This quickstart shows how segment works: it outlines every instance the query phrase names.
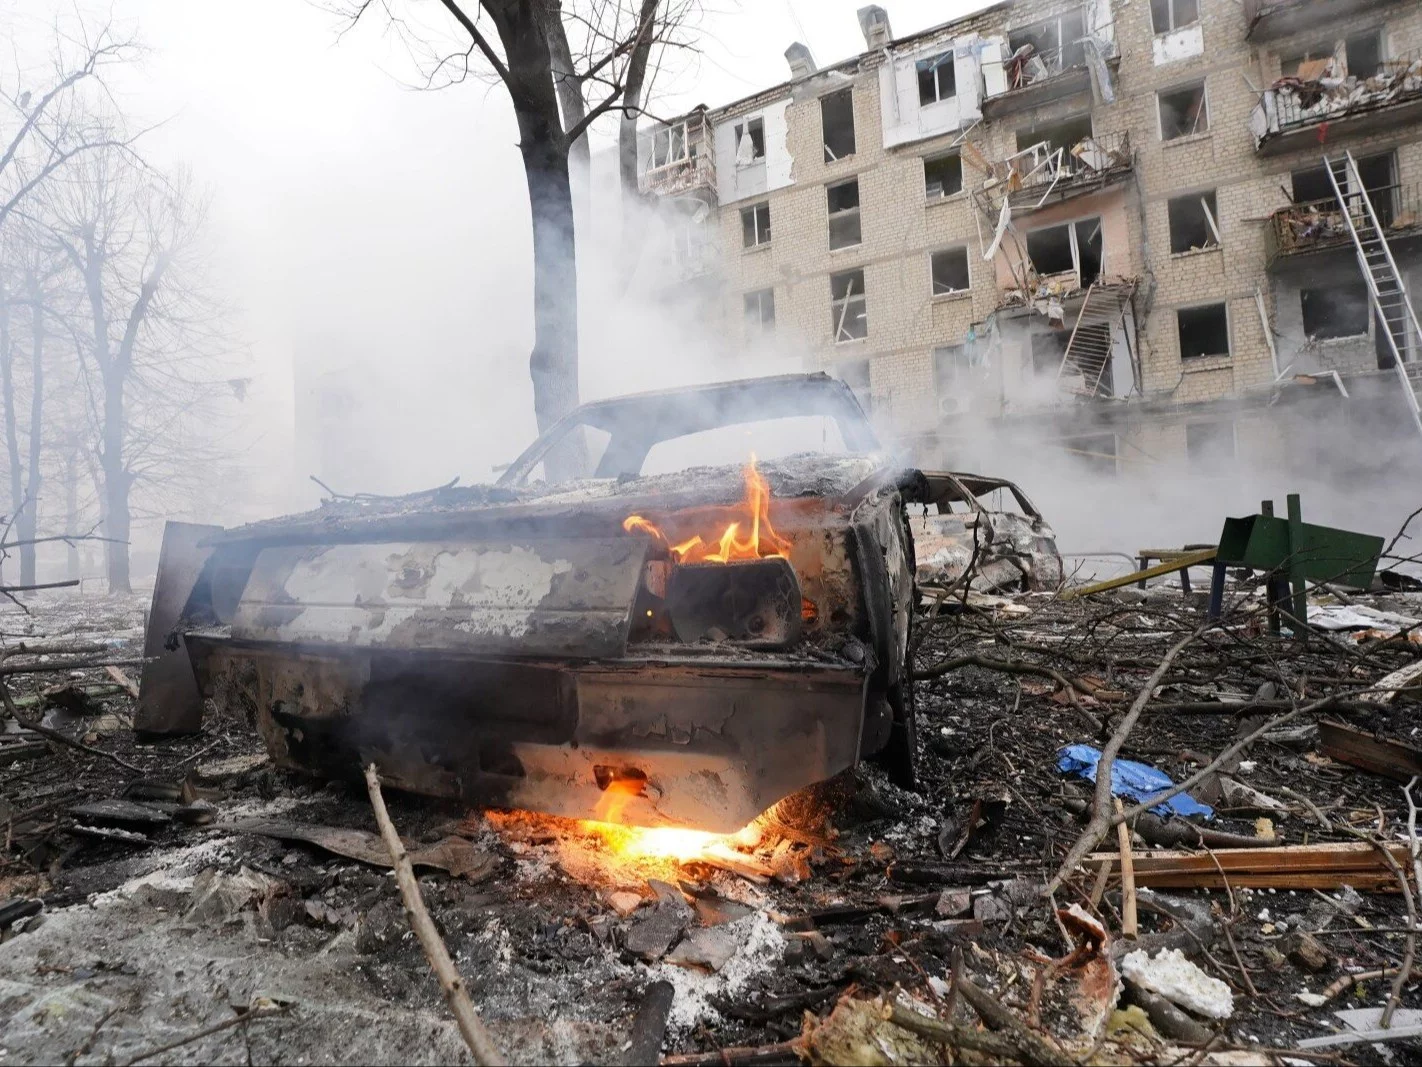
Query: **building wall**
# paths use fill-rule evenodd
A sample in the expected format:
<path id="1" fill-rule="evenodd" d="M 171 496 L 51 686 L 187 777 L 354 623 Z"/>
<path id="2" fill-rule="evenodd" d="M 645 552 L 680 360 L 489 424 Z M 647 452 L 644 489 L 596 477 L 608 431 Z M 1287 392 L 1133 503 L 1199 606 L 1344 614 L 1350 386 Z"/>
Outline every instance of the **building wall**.
<path id="1" fill-rule="evenodd" d="M 1140 278 L 1135 304 L 1141 395 L 1161 422 L 1160 405 L 1182 405 L 1181 415 L 1155 437 L 1139 430 L 1142 446 L 1180 454 L 1191 405 L 1269 394 L 1276 373 L 1256 294 L 1261 294 L 1276 336 L 1281 367 L 1292 363 L 1304 339 L 1298 289 L 1357 271 L 1347 251 L 1314 268 L 1269 269 L 1268 214 L 1286 204 L 1291 170 L 1318 164 L 1326 151 L 1349 149 L 1357 156 L 1394 149 L 1402 183 L 1422 182 L 1422 142 L 1416 122 L 1356 138 L 1337 120 L 1321 135 L 1277 155 L 1259 155 L 1247 122 L 1261 89 L 1280 76 L 1280 57 L 1318 40 L 1383 25 L 1386 56 L 1422 47 L 1422 6 L 1398 2 L 1278 41 L 1251 44 L 1238 0 L 1199 0 L 1199 25 L 1167 36 L 1154 34 L 1149 3 L 1114 0 L 1113 102 L 1096 104 L 1089 92 L 930 137 L 904 141 L 905 122 L 889 124 L 892 147 L 885 148 L 886 117 L 895 105 L 880 93 L 896 80 L 880 70 L 886 60 L 878 51 L 715 112 L 713 123 L 728 124 L 759 111 L 783 115 L 789 184 L 756 196 L 756 186 L 720 173 L 721 203 L 714 223 L 723 250 L 725 321 L 741 323 L 744 293 L 774 288 L 777 335 L 810 351 L 812 365 L 837 370 L 867 360 L 875 416 L 904 437 L 942 428 L 931 351 L 979 336 L 1011 280 L 1015 243 L 1009 238 L 993 263 L 983 259 L 995 222 L 971 195 L 985 177 L 963 156 L 964 191 L 932 202 L 925 195 L 923 161 L 965 138 L 985 160 L 999 160 L 1017 151 L 1017 133 L 1089 111 L 1095 136 L 1127 133 L 1135 153 L 1134 172 L 1104 192 L 1013 215 L 1018 233 L 1098 213 L 1103 221 L 1104 273 Z M 894 47 L 900 56 L 923 55 L 970 39 L 972 56 L 987 55 L 986 44 L 1051 14 L 1083 6 L 1017 0 Z M 1213 191 L 1221 240 L 1217 247 L 1180 253 L 1170 251 L 1168 201 Z M 1230 355 L 1181 360 L 1177 311 L 1219 302 L 1228 308 Z M 834 343 L 830 305 L 830 275 L 855 268 L 864 270 L 869 325 L 866 339 Z M 1160 135 L 1157 93 L 1203 81 L 1208 103 L 1208 130 L 1166 143 Z M 834 162 L 824 162 L 819 97 L 848 85 L 853 89 L 856 151 Z M 862 244 L 831 251 L 825 186 L 851 177 L 859 179 Z M 1370 371 L 1377 366 L 1370 339 L 1308 346 L 1309 370 Z M 971 284 L 968 293 L 932 296 L 929 264 L 932 251 L 966 246 Z M 997 412 L 1024 372 L 1008 349 L 1000 366 L 984 366 L 980 388 Z M 760 201 L 770 204 L 772 241 L 760 248 L 742 248 L 741 210 Z M 735 166 L 718 150 L 718 167 Z"/>

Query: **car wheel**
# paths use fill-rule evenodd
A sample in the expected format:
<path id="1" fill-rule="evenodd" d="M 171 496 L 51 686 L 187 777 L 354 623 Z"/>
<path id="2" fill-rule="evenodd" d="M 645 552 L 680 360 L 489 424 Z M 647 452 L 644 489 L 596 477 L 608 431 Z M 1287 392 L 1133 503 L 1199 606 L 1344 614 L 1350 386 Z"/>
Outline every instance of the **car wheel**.
<path id="1" fill-rule="evenodd" d="M 916 716 L 911 682 L 901 679 L 889 689 L 887 696 L 889 704 L 893 711 L 893 719 L 888 740 L 875 758 L 885 769 L 893 783 L 901 788 L 917 791 L 918 786 L 917 763 L 918 745 L 916 727 Z"/>

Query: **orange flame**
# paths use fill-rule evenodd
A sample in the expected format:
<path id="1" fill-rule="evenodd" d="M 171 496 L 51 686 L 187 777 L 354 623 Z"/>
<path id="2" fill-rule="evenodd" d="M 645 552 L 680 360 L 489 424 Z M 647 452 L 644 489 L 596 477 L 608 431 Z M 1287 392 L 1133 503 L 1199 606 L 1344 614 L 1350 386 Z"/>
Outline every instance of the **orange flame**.
<path id="1" fill-rule="evenodd" d="M 676 563 L 725 563 L 738 560 L 752 560 L 770 557 L 787 557 L 791 546 L 790 542 L 776 533 L 768 517 L 771 495 L 768 483 L 757 469 L 754 454 L 744 470 L 746 490 L 743 505 L 747 517 L 728 524 L 718 538 L 710 541 L 697 534 L 674 545 L 660 528 L 643 516 L 633 514 L 623 521 L 623 530 L 647 533 L 666 547 Z M 748 527 L 748 533 L 742 537 L 742 527 Z"/>

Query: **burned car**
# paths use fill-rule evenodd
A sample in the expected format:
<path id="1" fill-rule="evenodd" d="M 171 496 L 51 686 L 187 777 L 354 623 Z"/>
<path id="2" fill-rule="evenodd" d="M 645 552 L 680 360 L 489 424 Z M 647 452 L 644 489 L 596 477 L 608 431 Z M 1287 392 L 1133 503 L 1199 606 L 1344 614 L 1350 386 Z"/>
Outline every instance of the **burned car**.
<path id="1" fill-rule="evenodd" d="M 1063 565 L 1053 530 L 1018 485 L 1003 479 L 964 473 L 935 474 L 922 519 L 912 523 L 917 555 L 917 578 L 928 589 L 951 589 L 965 582 L 976 591 L 1052 591 L 1060 587 L 1064 579 Z"/>
<path id="2" fill-rule="evenodd" d="M 493 485 L 439 489 L 406 497 L 327 500 L 317 511 L 226 530 L 169 524 L 155 592 L 137 727 L 152 733 L 196 728 L 205 698 L 253 723 L 279 765 L 345 776 L 372 760 L 389 783 L 410 791 L 567 816 L 733 832 L 787 795 L 874 756 L 911 785 L 915 726 L 906 662 L 916 562 L 906 507 L 955 492 L 955 482 L 890 463 L 848 386 L 821 373 L 754 379 L 585 403 L 549 429 Z M 720 441 L 735 461 L 703 466 Z"/>

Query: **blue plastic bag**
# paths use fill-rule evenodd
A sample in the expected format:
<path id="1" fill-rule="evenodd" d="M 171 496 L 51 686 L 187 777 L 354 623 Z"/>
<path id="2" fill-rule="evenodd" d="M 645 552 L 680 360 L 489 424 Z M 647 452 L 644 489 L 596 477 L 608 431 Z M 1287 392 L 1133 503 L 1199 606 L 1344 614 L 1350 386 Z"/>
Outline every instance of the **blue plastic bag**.
<path id="1" fill-rule="evenodd" d="M 1112 794 L 1140 802 L 1172 787 L 1174 783 L 1170 777 L 1154 767 L 1142 763 L 1119 759 L 1113 760 L 1111 788 Z M 1061 772 L 1075 774 L 1095 782 L 1101 751 L 1089 745 L 1075 744 L 1064 747 L 1060 752 L 1058 766 Z M 1213 808 L 1183 793 L 1151 808 L 1156 814 L 1201 815 L 1208 820 L 1214 816 Z"/>

